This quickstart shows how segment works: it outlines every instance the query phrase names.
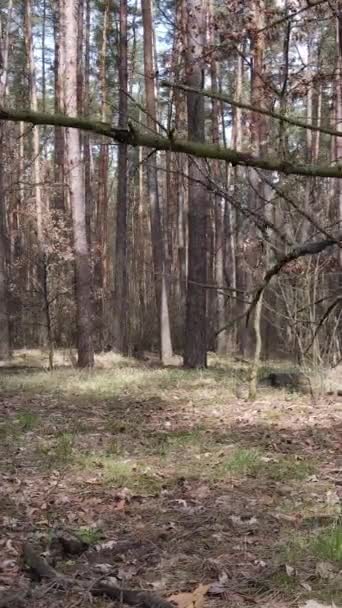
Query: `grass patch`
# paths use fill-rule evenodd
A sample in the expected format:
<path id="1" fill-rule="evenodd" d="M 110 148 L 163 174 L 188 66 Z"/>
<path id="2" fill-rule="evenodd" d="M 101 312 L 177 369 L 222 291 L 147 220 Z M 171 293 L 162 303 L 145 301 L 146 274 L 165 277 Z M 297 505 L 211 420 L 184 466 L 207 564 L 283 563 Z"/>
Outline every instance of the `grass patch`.
<path id="1" fill-rule="evenodd" d="M 179 452 L 180 449 L 188 449 L 188 450 L 201 448 L 208 439 L 208 434 L 205 435 L 203 430 L 197 427 L 198 428 L 189 431 L 183 430 L 168 432 L 164 432 L 154 433 L 149 436 L 146 443 L 147 451 L 151 454 L 163 457 L 168 456 L 175 452 Z"/>
<path id="2" fill-rule="evenodd" d="M 22 411 L 17 414 L 16 419 L 20 429 L 23 432 L 27 432 L 31 431 L 38 426 L 38 424 L 40 421 L 40 417 L 36 414 L 30 411 Z"/>
<path id="3" fill-rule="evenodd" d="M 226 394 L 233 385 L 233 378 L 240 371 L 231 369 L 230 365 L 223 367 L 215 358 L 212 362 L 212 366 L 207 370 L 186 370 L 179 368 L 171 369 L 159 367 L 147 367 L 132 359 L 128 359 L 103 355 L 97 357 L 97 367 L 92 370 L 80 370 L 66 366 L 57 368 L 51 372 L 41 367 L 46 363 L 42 353 L 39 367 L 39 351 L 16 355 L 13 368 L 16 373 L 12 373 L 7 370 L 0 377 L 0 388 L 10 394 L 20 391 L 33 395 L 38 393 L 69 396 L 81 400 L 84 396 L 105 399 L 124 394 L 128 394 L 143 401 L 158 394 L 160 398 L 168 391 L 181 389 L 187 399 L 189 392 L 193 393 L 196 402 L 210 400 L 218 394 Z M 18 373 L 23 358 L 28 367 Z M 121 371 L 113 374 L 113 369 Z M 63 364 L 62 353 L 60 357 Z M 28 372 L 29 368 L 33 370 Z"/>
<path id="4" fill-rule="evenodd" d="M 22 433 L 29 432 L 33 431 L 37 426 L 40 421 L 40 417 L 36 414 L 29 411 L 22 411 L 17 414 L 15 418 L 9 419 L 4 421 L 0 423 L 0 438 L 3 442 L 7 443 L 9 441 L 17 443 L 20 439 Z"/>
<path id="5" fill-rule="evenodd" d="M 279 462 L 271 462 L 265 463 L 265 475 L 274 481 L 299 480 L 304 480 L 315 472 L 315 465 L 312 463 L 307 461 L 297 460 L 293 457 L 286 457 L 279 460 Z"/>
<path id="6" fill-rule="evenodd" d="M 342 525 L 336 522 L 329 526 L 301 534 L 295 534 L 290 537 L 288 542 L 282 546 L 279 556 L 281 560 L 287 563 L 295 564 L 304 561 L 304 562 L 309 558 L 314 558 L 318 561 L 327 562 L 334 562 L 341 566 L 342 564 Z"/>
<path id="7" fill-rule="evenodd" d="M 241 476 L 263 476 L 274 481 L 299 480 L 304 480 L 316 470 L 314 464 L 306 461 L 298 460 L 294 457 L 280 457 L 278 461 L 273 460 L 256 448 L 247 449 L 243 448 L 237 448 L 229 457 L 225 459 L 221 466 L 221 470 L 225 473 Z"/>
<path id="8" fill-rule="evenodd" d="M 342 524 L 337 524 L 325 529 L 321 530 L 315 538 L 309 543 L 309 548 L 313 555 L 324 561 L 330 561 L 337 562 L 342 565 Z"/>
<path id="9" fill-rule="evenodd" d="M 49 468 L 53 468 L 60 469 L 72 464 L 75 458 L 74 451 L 74 442 L 75 438 L 73 434 L 64 432 L 60 434 L 52 443 L 41 443 L 36 450 L 36 455 L 39 461 Z"/>
<path id="10" fill-rule="evenodd" d="M 81 458 L 79 462 L 84 469 L 91 470 L 98 470 L 102 471 L 102 476 L 105 483 L 119 487 L 126 487 L 131 490 L 145 494 L 157 492 L 165 485 L 165 480 L 153 473 L 151 469 L 129 460 L 124 460 L 106 455 L 105 456 L 87 455 Z"/>
<path id="11" fill-rule="evenodd" d="M 257 474 L 261 467 L 264 466 L 259 450 L 255 449 L 248 449 L 240 448 L 242 449 L 237 449 L 222 463 L 221 468 L 222 472 L 228 474 L 245 476 Z"/>
<path id="12" fill-rule="evenodd" d="M 0 422 L 0 440 L 6 443 L 10 440 L 13 442 L 17 442 L 20 437 L 20 431 L 17 425 L 15 420 L 10 421 Z"/>
<path id="13" fill-rule="evenodd" d="M 83 526 L 73 531 L 75 535 L 86 543 L 90 545 L 95 545 L 104 538 L 104 534 L 102 528 L 93 527 L 89 527 Z"/>
<path id="14" fill-rule="evenodd" d="M 272 584 L 276 589 L 280 589 L 284 592 L 290 594 L 298 590 L 299 583 L 298 579 L 294 576 L 290 576 L 285 572 L 277 572 L 271 577 Z"/>

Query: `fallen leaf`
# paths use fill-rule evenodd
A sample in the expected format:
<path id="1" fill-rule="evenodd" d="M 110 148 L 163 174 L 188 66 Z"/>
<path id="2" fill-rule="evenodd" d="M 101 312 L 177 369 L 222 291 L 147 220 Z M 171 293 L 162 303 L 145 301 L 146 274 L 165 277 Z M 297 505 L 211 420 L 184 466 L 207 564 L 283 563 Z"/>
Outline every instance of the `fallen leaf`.
<path id="1" fill-rule="evenodd" d="M 315 573 L 322 579 L 329 579 L 333 571 L 332 565 L 331 564 L 327 562 L 321 561 L 316 564 Z"/>
<path id="2" fill-rule="evenodd" d="M 322 603 L 312 599 L 305 602 L 305 603 L 301 605 L 301 608 L 331 608 L 331 606 Z"/>
<path id="3" fill-rule="evenodd" d="M 285 566 L 287 576 L 291 577 L 295 575 L 295 568 L 287 564 Z"/>
<path id="4" fill-rule="evenodd" d="M 208 594 L 213 595 L 222 595 L 227 591 L 227 587 L 223 584 L 218 581 L 210 585 L 208 590 Z"/>
<path id="5" fill-rule="evenodd" d="M 116 504 L 114 508 L 115 511 L 124 511 L 126 507 L 126 499 L 122 498 L 116 503 Z"/>
<path id="6" fill-rule="evenodd" d="M 100 544 L 95 545 L 95 549 L 96 551 L 111 550 L 115 547 L 117 546 L 118 542 L 115 540 L 111 540 Z"/>
<path id="7" fill-rule="evenodd" d="M 179 608 L 201 608 L 204 604 L 204 596 L 208 593 L 209 587 L 208 585 L 204 585 L 200 584 L 192 593 L 181 593 L 172 595 L 167 599 L 175 604 Z"/>
<path id="8" fill-rule="evenodd" d="M 132 566 L 130 567 L 124 566 L 126 567 L 120 567 L 117 572 L 117 575 L 119 579 L 124 580 L 130 580 L 136 575 L 137 571 L 136 567 Z"/>
<path id="9" fill-rule="evenodd" d="M 300 583 L 301 585 L 306 591 L 311 592 L 312 590 L 312 588 L 310 584 L 306 582 L 302 582 Z"/>
<path id="10" fill-rule="evenodd" d="M 109 573 L 113 571 L 113 566 L 107 563 L 97 563 L 99 564 L 95 564 L 94 569 L 95 571 L 99 572 L 104 575 L 108 575 Z"/>

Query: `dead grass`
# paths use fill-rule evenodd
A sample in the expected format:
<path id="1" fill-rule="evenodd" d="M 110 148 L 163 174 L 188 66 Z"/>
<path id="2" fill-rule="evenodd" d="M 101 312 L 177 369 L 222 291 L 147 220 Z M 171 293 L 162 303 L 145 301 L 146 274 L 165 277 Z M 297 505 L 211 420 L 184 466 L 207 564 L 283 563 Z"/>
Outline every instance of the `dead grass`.
<path id="1" fill-rule="evenodd" d="M 340 506 L 341 402 L 313 402 L 307 397 L 286 394 L 282 391 L 261 391 L 253 404 L 235 398 L 236 383 L 246 381 L 248 367 L 239 361 L 210 357 L 211 367 L 203 372 L 185 371 L 178 367 L 162 369 L 110 354 L 98 356 L 96 370 L 83 373 L 68 366 L 67 354 L 57 353 L 57 360 L 62 367 L 52 372 L 34 368 L 43 362 L 37 350 L 14 355 L 15 370 L 0 369 L 1 408 L 0 433 L 1 473 L 0 496 L 1 546 L 3 550 L 0 590 L 21 580 L 19 561 L 11 554 L 11 547 L 20 545 L 28 535 L 43 540 L 56 525 L 82 531 L 86 540 L 92 544 L 113 539 L 138 543 L 141 548 L 121 554 L 119 563 L 113 566 L 129 585 L 155 589 L 162 594 L 194 587 L 198 582 L 212 583 L 225 580 L 222 593 L 207 599 L 207 605 L 224 606 L 227 593 L 238 604 L 250 603 L 245 597 L 258 601 L 260 594 L 279 592 L 285 604 L 295 596 L 307 597 L 309 586 L 316 597 L 338 598 L 338 584 L 331 583 L 342 560 Z M 316 568 L 321 561 L 332 565 L 332 574 L 324 580 Z M 114 559 L 108 552 L 98 559 L 105 563 Z M 76 573 L 82 562 L 77 561 L 69 568 Z M 295 569 L 295 576 L 289 574 L 286 564 Z M 54 607 L 54 596 L 50 596 L 50 607 Z"/>

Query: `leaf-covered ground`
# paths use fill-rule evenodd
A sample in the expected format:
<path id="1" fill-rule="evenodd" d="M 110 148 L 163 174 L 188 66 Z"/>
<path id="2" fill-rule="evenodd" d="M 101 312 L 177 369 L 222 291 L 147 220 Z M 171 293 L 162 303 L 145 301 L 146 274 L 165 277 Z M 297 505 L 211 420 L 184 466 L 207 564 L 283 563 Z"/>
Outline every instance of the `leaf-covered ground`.
<path id="1" fill-rule="evenodd" d="M 92 599 L 88 586 L 102 575 L 114 576 L 123 587 L 148 589 L 165 598 L 206 585 L 205 606 L 248 605 L 288 605 L 302 602 L 309 597 L 342 604 L 342 524 L 340 518 L 342 494 L 342 402 L 328 397 L 312 402 L 308 396 L 261 390 L 254 404 L 235 397 L 235 389 L 246 373 L 242 364 L 215 360 L 206 372 L 191 372 L 176 368 L 163 369 L 135 361 L 103 356 L 93 372 L 79 372 L 67 367 L 51 372 L 25 368 L 0 370 L 0 595 L 13 588 L 33 586 L 21 562 L 22 543 L 29 539 L 49 557 L 49 543 L 55 530 L 72 530 L 83 537 L 92 547 L 78 558 L 67 556 L 54 566 L 60 571 L 90 583 L 83 589 L 60 589 L 52 584 L 35 584 L 27 606 L 109 606 L 105 598 Z M 26 366 L 39 357 L 30 353 L 15 361 Z"/>

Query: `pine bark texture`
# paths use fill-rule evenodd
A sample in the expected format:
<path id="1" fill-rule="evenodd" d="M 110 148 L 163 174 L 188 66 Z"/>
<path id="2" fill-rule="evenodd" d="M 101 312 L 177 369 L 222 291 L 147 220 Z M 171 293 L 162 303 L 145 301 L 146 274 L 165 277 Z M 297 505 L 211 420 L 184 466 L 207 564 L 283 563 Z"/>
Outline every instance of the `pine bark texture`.
<path id="1" fill-rule="evenodd" d="M 66 129 L 66 135 L 68 160 L 67 164 L 68 172 L 68 183 L 72 215 L 75 264 L 75 288 L 76 294 L 77 318 L 78 367 L 92 367 L 94 363 L 93 340 L 93 325 L 91 295 L 92 291 L 92 285 L 86 228 L 84 180 L 81 153 L 80 131 L 73 129 Z M 72 116 L 77 115 L 77 54 L 78 0 L 68 0 L 65 6 L 65 72 L 64 76 L 65 88 L 65 104 L 67 113 Z"/>
<path id="2" fill-rule="evenodd" d="M 188 228 L 189 237 L 188 250 L 188 274 L 186 308 L 184 359 L 184 366 L 190 368 L 205 368 L 207 364 L 207 298 L 206 289 L 202 286 L 207 283 L 207 239 L 209 204 L 208 199 L 208 192 L 202 182 L 205 181 L 206 169 L 204 162 L 194 158 L 189 159 L 189 195 Z M 205 12 L 202 0 L 187 0 L 188 21 L 187 26 L 187 53 L 186 58 L 187 84 L 200 91 L 204 85 L 203 51 L 205 42 Z M 191 92 L 187 94 L 188 134 L 194 142 L 204 142 L 205 138 L 204 125 L 204 98 L 200 93 Z"/>

